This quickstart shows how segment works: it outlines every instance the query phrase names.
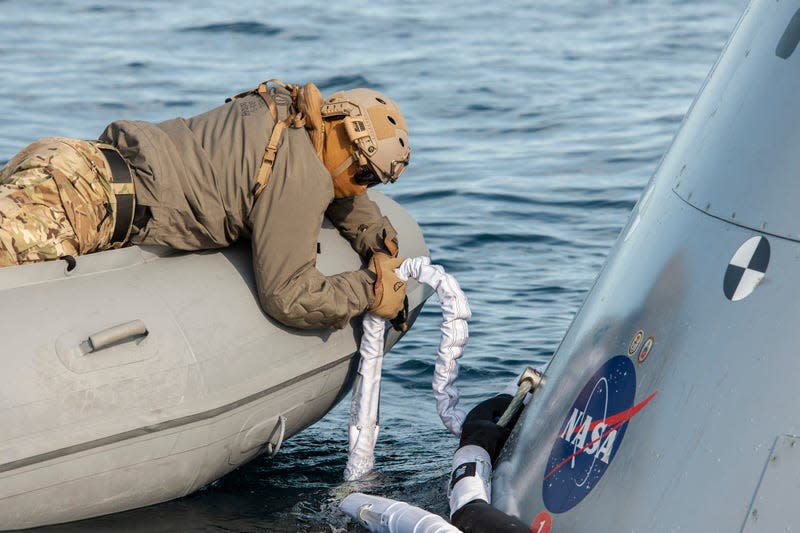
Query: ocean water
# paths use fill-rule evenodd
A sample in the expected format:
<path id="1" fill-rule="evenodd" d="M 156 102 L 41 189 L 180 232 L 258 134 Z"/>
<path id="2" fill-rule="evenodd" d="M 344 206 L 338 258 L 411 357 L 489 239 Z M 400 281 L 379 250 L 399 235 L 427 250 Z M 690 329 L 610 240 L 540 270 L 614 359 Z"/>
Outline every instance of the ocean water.
<path id="1" fill-rule="evenodd" d="M 366 1 L 306 2 L 273 5 L 257 2 L 130 0 L 124 3 L 54 0 L 0 0 L 0 163 L 37 138 L 54 134 L 92 139 L 113 119 L 159 120 L 200 113 L 267 78 L 317 83 L 324 93 L 365 85 L 385 92 L 400 103 L 411 129 L 412 164 L 397 184 L 382 188 L 418 219 L 434 260 L 458 278 L 471 303 L 470 338 L 458 382 L 466 409 L 504 387 L 526 365 L 544 365 L 553 354 L 630 212 L 747 3 L 743 0 L 627 0 L 411 1 L 381 4 Z M 257 459 L 193 495 L 172 502 L 41 531 L 361 531 L 336 508 L 342 497 L 354 489 L 407 501 L 443 515 L 447 513 L 446 482 L 456 442 L 438 420 L 430 387 L 441 316 L 435 299 L 431 299 L 414 327 L 386 359 L 375 477 L 356 488 L 341 481 L 346 458 L 348 401 L 344 401 L 323 420 L 286 443 L 277 457 Z"/>

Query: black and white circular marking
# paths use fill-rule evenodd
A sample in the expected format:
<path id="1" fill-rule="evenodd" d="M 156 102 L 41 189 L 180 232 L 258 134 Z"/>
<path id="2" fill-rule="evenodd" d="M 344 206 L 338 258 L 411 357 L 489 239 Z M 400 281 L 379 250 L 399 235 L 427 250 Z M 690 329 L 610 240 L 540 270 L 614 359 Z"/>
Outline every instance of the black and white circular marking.
<path id="1" fill-rule="evenodd" d="M 740 246 L 730 261 L 724 277 L 723 288 L 725 296 L 732 301 L 737 301 L 749 296 L 764 278 L 770 260 L 770 246 L 768 240 L 762 236 L 757 236 L 749 239 Z"/>

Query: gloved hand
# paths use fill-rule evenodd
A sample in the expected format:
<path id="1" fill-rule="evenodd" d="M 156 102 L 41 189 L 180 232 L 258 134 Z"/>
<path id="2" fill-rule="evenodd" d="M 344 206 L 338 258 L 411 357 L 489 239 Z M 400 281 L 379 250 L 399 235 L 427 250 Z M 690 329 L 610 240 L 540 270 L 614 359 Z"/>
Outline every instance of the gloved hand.
<path id="1" fill-rule="evenodd" d="M 390 321 L 394 329 L 401 332 L 406 332 L 409 327 L 408 321 L 409 315 L 409 307 L 408 298 L 406 295 L 403 300 L 403 305 L 401 309 L 395 317 Z"/>
<path id="2" fill-rule="evenodd" d="M 374 285 L 374 301 L 368 310 L 378 316 L 388 319 L 395 319 L 402 309 L 406 291 L 406 282 L 402 280 L 395 274 L 394 269 L 400 266 L 404 259 L 400 257 L 392 257 L 387 254 L 381 252 L 373 254 L 369 269 L 377 276 Z"/>
<path id="3" fill-rule="evenodd" d="M 463 424 L 459 448 L 470 444 L 476 445 L 485 449 L 489 454 L 493 464 L 497 458 L 505 443 L 516 420 L 515 418 L 507 428 L 495 424 L 511 402 L 512 396 L 507 394 L 500 394 L 479 404 L 468 413 Z"/>
<path id="4" fill-rule="evenodd" d="M 385 249 L 387 250 L 392 257 L 397 257 L 398 255 L 397 235 L 389 233 L 385 228 L 382 232 L 382 238 Z"/>

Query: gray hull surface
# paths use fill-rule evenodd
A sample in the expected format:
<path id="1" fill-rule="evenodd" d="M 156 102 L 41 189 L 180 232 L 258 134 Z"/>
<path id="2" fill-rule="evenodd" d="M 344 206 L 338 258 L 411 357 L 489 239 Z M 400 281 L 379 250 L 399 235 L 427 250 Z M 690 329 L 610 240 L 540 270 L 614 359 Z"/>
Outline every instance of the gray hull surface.
<path id="1" fill-rule="evenodd" d="M 751 4 L 623 231 L 606 264 L 548 368 L 548 381 L 528 406 L 495 470 L 492 504 L 532 525 L 533 532 L 630 531 L 785 531 L 800 524 L 800 509 L 796 504 L 800 466 L 800 412 L 798 406 L 800 299 L 800 52 L 800 1 L 757 0 Z"/>
<path id="2" fill-rule="evenodd" d="M 176 255 L 135 247 L 78 257 L 76 268 L 68 272 L 64 260 L 0 269 L 0 336 L 3 345 L 0 408 L 0 529 L 13 529 L 74 520 L 152 504 L 189 494 L 261 453 L 275 451 L 281 442 L 319 420 L 349 389 L 356 367 L 360 320 L 340 331 L 299 331 L 280 326 L 261 311 L 255 292 L 249 249 L 246 245 L 219 251 Z M 327 274 L 360 268 L 360 259 L 327 220 L 320 234 L 319 270 Z M 380 194 L 370 193 L 400 233 L 400 254 L 410 257 L 428 254 L 419 226 L 396 204 Z M 416 317 L 431 291 L 411 280 L 408 293 L 412 317 Z M 401 335 L 390 329 L 386 346 L 392 346 Z"/>

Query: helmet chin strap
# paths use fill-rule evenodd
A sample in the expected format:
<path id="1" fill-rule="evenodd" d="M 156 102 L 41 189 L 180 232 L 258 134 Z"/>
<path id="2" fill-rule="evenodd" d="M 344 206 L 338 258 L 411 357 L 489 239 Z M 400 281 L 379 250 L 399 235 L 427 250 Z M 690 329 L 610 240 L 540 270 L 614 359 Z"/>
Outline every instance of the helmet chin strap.
<path id="1" fill-rule="evenodd" d="M 323 164 L 330 174 L 334 189 L 334 196 L 338 198 L 359 196 L 367 187 L 356 184 L 352 179 L 358 166 L 361 162 L 356 147 L 348 137 L 344 123 L 339 119 L 325 124 L 325 144 L 323 152 Z"/>
<path id="2" fill-rule="evenodd" d="M 353 163 L 357 162 L 357 157 L 351 155 L 343 161 L 332 173 L 332 178 L 335 180 L 350 167 Z"/>
<path id="3" fill-rule="evenodd" d="M 358 160 L 353 156 L 349 156 L 346 160 L 338 166 L 332 174 L 332 182 L 334 190 L 334 197 L 338 198 L 353 197 L 358 196 L 366 190 L 366 187 L 355 183 L 352 179 L 354 173 L 350 170 L 352 166 Z"/>

